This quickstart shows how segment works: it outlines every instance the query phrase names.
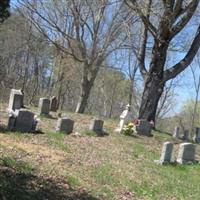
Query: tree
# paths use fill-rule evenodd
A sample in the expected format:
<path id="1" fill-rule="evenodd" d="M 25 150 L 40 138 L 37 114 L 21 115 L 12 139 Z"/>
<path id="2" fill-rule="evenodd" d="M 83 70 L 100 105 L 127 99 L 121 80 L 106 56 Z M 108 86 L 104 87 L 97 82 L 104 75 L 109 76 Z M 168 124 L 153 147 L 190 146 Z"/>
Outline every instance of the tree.
<path id="1" fill-rule="evenodd" d="M 9 8 L 10 6 L 10 0 L 1 0 L 0 3 L 0 23 L 1 23 L 7 18 L 10 16 Z"/>
<path id="2" fill-rule="evenodd" d="M 76 108 L 76 112 L 81 113 L 85 111 L 90 93 L 100 68 L 111 54 L 118 49 L 122 47 L 126 38 L 126 34 L 123 33 L 124 24 L 131 24 L 131 19 L 126 7 L 125 7 L 123 2 L 118 1 L 106 0 L 98 1 L 100 0 L 86 0 L 78 1 L 80 0 L 58 1 L 48 1 L 19 0 L 19 2 L 25 11 L 24 15 L 33 22 L 33 23 L 49 40 L 53 44 L 67 55 L 72 57 L 79 65 L 82 76 L 81 85 L 81 93 Z"/>
<path id="3" fill-rule="evenodd" d="M 125 0 L 126 4 L 139 16 L 143 25 L 143 38 L 141 42 L 140 50 L 137 57 L 138 59 L 140 70 L 144 80 L 144 88 L 139 113 L 139 118 L 149 120 L 155 120 L 158 103 L 163 92 L 166 82 L 174 78 L 188 67 L 197 53 L 200 46 L 200 24 L 197 25 L 196 33 L 192 39 L 191 44 L 189 48 L 185 54 L 184 58 L 182 59 L 171 67 L 165 66 L 168 54 L 173 41 L 177 38 L 177 36 L 186 26 L 194 15 L 196 10 L 199 4 L 199 0 L 164 0 L 160 1 L 152 0 Z M 151 52 L 151 56 L 148 68 L 146 65 L 147 61 L 146 56 L 147 46 L 152 41 Z"/>

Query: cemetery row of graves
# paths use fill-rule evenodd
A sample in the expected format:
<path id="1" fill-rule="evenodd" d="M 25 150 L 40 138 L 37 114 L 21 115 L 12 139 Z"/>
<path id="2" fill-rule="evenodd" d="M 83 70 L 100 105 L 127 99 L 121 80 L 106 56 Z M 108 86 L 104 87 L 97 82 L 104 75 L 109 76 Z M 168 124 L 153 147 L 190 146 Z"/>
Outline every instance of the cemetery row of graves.
<path id="1" fill-rule="evenodd" d="M 36 128 L 39 121 L 39 117 L 29 110 L 24 107 L 23 101 L 24 97 L 23 93 L 19 90 L 12 89 L 10 95 L 8 111 L 9 115 L 8 121 L 8 125 L 7 129 L 10 131 L 26 132 L 28 133 L 40 131 Z M 134 120 L 132 120 L 130 114 L 130 107 L 128 104 L 125 109 L 120 116 L 120 121 L 118 127 L 114 130 L 116 134 L 122 133 L 128 130 L 131 133 L 135 133 L 139 135 L 152 136 L 152 123 L 148 122 L 144 120 L 137 120 L 137 124 L 129 123 Z M 173 137 L 180 139 L 184 141 L 180 146 L 178 156 L 176 162 L 181 164 L 188 163 L 193 163 L 197 162 L 195 159 L 195 144 L 189 143 L 190 140 L 189 135 L 189 131 L 185 129 L 183 136 L 181 137 L 179 127 L 175 127 Z M 55 112 L 57 111 L 57 100 L 55 96 L 51 98 L 39 98 L 38 115 L 41 116 L 50 116 L 50 111 Z M 62 117 L 62 114 L 60 112 L 59 116 L 55 130 L 59 135 L 59 132 L 67 134 L 73 133 L 74 125 L 74 120 L 67 117 Z M 170 163 L 174 162 L 172 158 L 173 150 L 173 143 L 169 142 L 165 142 L 163 147 L 160 160 L 155 162 L 161 164 Z M 99 136 L 104 136 L 106 133 L 103 126 L 104 125 L 104 121 L 100 119 L 93 119 L 87 129 L 95 133 Z M 194 143 L 200 143 L 200 128 L 196 127 L 196 133 L 193 138 Z"/>

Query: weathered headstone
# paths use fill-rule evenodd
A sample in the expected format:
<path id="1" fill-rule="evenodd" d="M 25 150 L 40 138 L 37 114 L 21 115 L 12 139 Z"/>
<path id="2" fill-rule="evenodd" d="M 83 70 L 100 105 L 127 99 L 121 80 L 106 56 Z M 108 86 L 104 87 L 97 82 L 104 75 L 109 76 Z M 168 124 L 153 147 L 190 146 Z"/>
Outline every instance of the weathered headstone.
<path id="1" fill-rule="evenodd" d="M 194 134 L 193 141 L 196 143 L 200 143 L 200 128 L 198 127 L 196 127 L 195 136 Z"/>
<path id="2" fill-rule="evenodd" d="M 13 112 L 12 116 L 9 117 L 8 125 L 8 129 L 13 131 L 26 132 L 34 132 L 36 127 L 34 116 L 34 113 L 33 113 L 28 110 L 24 109 L 19 109 L 21 110 L 15 110 L 17 111 Z"/>
<path id="3" fill-rule="evenodd" d="M 23 107 L 23 94 L 21 90 L 19 90 L 11 89 L 10 97 L 9 102 L 8 112 L 9 111 L 13 111 L 11 110 L 16 111 L 14 110 L 19 109 Z"/>
<path id="4" fill-rule="evenodd" d="M 104 121 L 103 120 L 95 119 L 93 120 L 92 120 L 90 125 L 89 130 L 96 132 L 98 134 L 103 134 L 104 133 L 103 128 Z"/>
<path id="5" fill-rule="evenodd" d="M 39 103 L 39 115 L 48 115 L 50 110 L 50 100 L 47 98 L 40 98 Z"/>
<path id="6" fill-rule="evenodd" d="M 152 128 L 152 125 L 147 120 L 141 119 L 140 118 L 139 123 L 140 124 L 136 125 L 136 128 L 137 134 L 142 135 L 148 136 L 152 136 L 151 132 Z"/>
<path id="7" fill-rule="evenodd" d="M 180 128 L 179 127 L 175 127 L 173 135 L 174 138 L 179 138 L 180 136 Z"/>
<path id="8" fill-rule="evenodd" d="M 190 140 L 189 139 L 189 130 L 184 130 L 184 134 L 182 139 L 186 141 Z"/>
<path id="9" fill-rule="evenodd" d="M 57 122 L 56 131 L 58 132 L 62 132 L 68 134 L 72 133 L 73 132 L 74 122 L 74 121 L 68 118 L 59 118 Z"/>
<path id="10" fill-rule="evenodd" d="M 126 109 L 124 110 L 120 116 L 120 121 L 118 127 L 115 131 L 121 133 L 125 124 L 126 124 L 130 121 L 131 121 L 130 107 L 129 103 L 126 107 Z"/>
<path id="11" fill-rule="evenodd" d="M 55 112 L 57 112 L 58 101 L 56 97 L 54 95 L 52 98 L 51 96 L 50 103 L 50 111 Z"/>
<path id="12" fill-rule="evenodd" d="M 172 160 L 173 144 L 174 143 L 169 142 L 165 142 L 163 145 L 161 156 L 160 161 L 162 164 L 166 163 L 170 163 Z"/>
<path id="13" fill-rule="evenodd" d="M 180 143 L 179 150 L 177 160 L 178 163 L 182 164 L 189 163 L 193 163 L 195 160 L 195 145 L 190 143 L 182 143 L 181 145 Z"/>

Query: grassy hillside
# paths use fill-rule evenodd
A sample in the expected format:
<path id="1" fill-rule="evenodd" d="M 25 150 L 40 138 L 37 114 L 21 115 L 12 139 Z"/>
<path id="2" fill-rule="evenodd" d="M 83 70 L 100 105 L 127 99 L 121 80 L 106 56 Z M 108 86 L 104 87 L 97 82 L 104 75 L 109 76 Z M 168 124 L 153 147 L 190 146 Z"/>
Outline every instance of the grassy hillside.
<path id="1" fill-rule="evenodd" d="M 200 178 L 200 165 L 171 165 L 161 166 L 154 163 L 154 159 L 159 159 L 163 141 L 173 140 L 171 137 L 163 133 L 154 132 L 154 137 L 149 138 L 140 136 L 132 137 L 120 135 L 113 132 L 117 122 L 108 119 L 105 123 L 105 128 L 109 135 L 102 137 L 97 137 L 86 130 L 92 117 L 87 115 L 67 114 L 76 121 L 75 131 L 81 134 L 66 135 L 53 132 L 56 124 L 56 118 L 49 119 L 42 116 L 40 126 L 44 134 L 24 134 L 7 132 L 2 128 L 0 135 L 0 199 L 22 200 L 43 199 L 58 200 L 62 199 L 81 200 L 123 200 L 146 199 L 195 199 L 199 199 L 200 187 L 199 188 Z M 198 145 L 197 150 L 197 159 L 200 160 L 200 150 Z M 6 117 L 1 117 L 2 124 L 6 124 Z M 178 144 L 182 141 L 176 140 L 175 151 L 178 149 Z"/>

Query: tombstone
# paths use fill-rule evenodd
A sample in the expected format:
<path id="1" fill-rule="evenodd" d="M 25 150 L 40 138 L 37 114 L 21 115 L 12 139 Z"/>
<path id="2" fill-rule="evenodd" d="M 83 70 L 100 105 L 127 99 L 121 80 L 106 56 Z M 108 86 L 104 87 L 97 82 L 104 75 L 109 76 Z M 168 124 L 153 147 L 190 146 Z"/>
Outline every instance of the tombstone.
<path id="1" fill-rule="evenodd" d="M 10 97 L 9 101 L 9 105 L 8 110 L 11 111 L 13 110 L 14 111 L 17 109 L 19 109 L 23 107 L 23 94 L 21 90 L 19 90 L 11 89 Z"/>
<path id="2" fill-rule="evenodd" d="M 129 103 L 126 107 L 126 109 L 124 110 L 120 116 L 120 121 L 118 127 L 115 131 L 121 133 L 125 124 L 126 124 L 130 121 L 131 121 L 130 107 Z"/>
<path id="3" fill-rule="evenodd" d="M 200 143 L 200 128 L 198 127 L 196 127 L 195 136 L 194 134 L 193 141 L 196 143 Z"/>
<path id="4" fill-rule="evenodd" d="M 190 140 L 189 139 L 189 130 L 184 130 L 184 134 L 182 139 L 186 141 Z"/>
<path id="5" fill-rule="evenodd" d="M 155 162 L 162 165 L 162 164 L 166 164 L 172 162 L 172 157 L 173 147 L 173 143 L 169 142 L 165 142 L 163 145 L 162 152 L 161 151 L 161 156 L 160 160 L 156 160 Z"/>
<path id="6" fill-rule="evenodd" d="M 74 121 L 68 118 L 59 118 L 57 122 L 56 131 L 58 132 L 62 132 L 68 134 L 72 133 L 73 132 L 74 122 Z"/>
<path id="7" fill-rule="evenodd" d="M 179 136 L 180 132 L 180 128 L 179 127 L 175 127 L 173 135 L 174 138 L 179 138 L 180 134 Z"/>
<path id="8" fill-rule="evenodd" d="M 58 101 L 56 97 L 54 95 L 52 98 L 51 96 L 50 103 L 50 111 L 55 112 L 57 112 Z"/>
<path id="9" fill-rule="evenodd" d="M 36 122 L 34 118 L 34 113 L 33 113 L 28 110 L 24 109 L 19 109 L 21 110 L 17 110 L 10 115 L 8 123 L 8 130 L 14 131 L 25 132 L 34 132 L 36 128 Z"/>
<path id="10" fill-rule="evenodd" d="M 177 162 L 181 164 L 192 163 L 195 161 L 195 145 L 190 143 L 182 143 L 181 145 L 180 143 L 179 150 L 177 160 Z"/>
<path id="11" fill-rule="evenodd" d="M 138 123 L 140 124 L 136 125 L 136 128 L 137 134 L 142 135 L 148 136 L 152 136 L 151 132 L 152 128 L 152 125 L 147 120 L 142 119 L 138 121 L 140 122 Z"/>
<path id="12" fill-rule="evenodd" d="M 90 125 L 89 130 L 96 132 L 98 134 L 103 134 L 104 133 L 103 128 L 104 121 L 103 120 L 95 119 L 93 120 L 92 120 Z"/>
<path id="13" fill-rule="evenodd" d="M 50 100 L 47 98 L 40 98 L 39 103 L 39 115 L 48 115 L 50 110 Z"/>

